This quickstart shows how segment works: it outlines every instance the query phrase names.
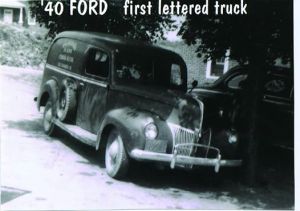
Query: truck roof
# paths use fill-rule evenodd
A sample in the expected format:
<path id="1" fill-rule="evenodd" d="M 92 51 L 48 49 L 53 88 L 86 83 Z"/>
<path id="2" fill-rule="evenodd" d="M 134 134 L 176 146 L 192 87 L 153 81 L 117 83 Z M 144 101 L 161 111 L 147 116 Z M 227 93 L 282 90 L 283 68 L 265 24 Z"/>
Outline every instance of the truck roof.
<path id="1" fill-rule="evenodd" d="M 143 49 L 152 50 L 158 53 L 162 53 L 167 54 L 178 57 L 179 55 L 176 53 L 166 49 L 144 42 L 131 39 L 120 36 L 102 33 L 97 32 L 77 31 L 64 31 L 66 32 L 59 33 L 56 38 L 57 39 L 62 38 L 62 37 L 75 39 L 80 40 L 84 42 L 96 45 L 102 45 L 100 46 L 106 45 L 104 46 L 110 49 L 110 50 L 123 49 L 125 48 L 131 50 L 129 49 L 141 50 Z"/>

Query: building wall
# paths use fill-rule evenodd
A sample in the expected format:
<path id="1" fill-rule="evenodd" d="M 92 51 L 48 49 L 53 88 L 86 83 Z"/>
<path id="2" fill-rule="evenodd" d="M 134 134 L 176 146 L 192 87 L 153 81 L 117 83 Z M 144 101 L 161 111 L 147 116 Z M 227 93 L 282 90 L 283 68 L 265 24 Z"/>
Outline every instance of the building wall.
<path id="1" fill-rule="evenodd" d="M 204 57 L 198 57 L 196 53 L 195 52 L 197 47 L 195 46 L 189 46 L 185 44 L 185 43 L 181 41 L 175 42 L 163 41 L 161 41 L 156 44 L 161 47 L 175 52 L 182 56 L 187 65 L 188 73 L 188 83 L 190 83 L 194 80 L 197 80 L 199 85 L 206 83 L 210 83 L 217 79 L 214 79 L 206 78 L 206 74 L 207 64 L 208 63 L 204 62 Z M 228 65 L 228 69 L 229 69 L 239 64 L 236 61 L 230 60 Z"/>
<path id="2" fill-rule="evenodd" d="M 182 42 L 174 42 L 162 41 L 156 44 L 160 46 L 160 47 L 173 51 L 179 54 L 184 60 L 187 65 L 188 73 L 188 82 L 190 83 L 194 80 L 198 80 L 198 82 L 204 81 L 205 79 L 205 68 L 206 64 L 203 62 L 203 58 L 199 58 L 195 52 L 196 48 L 196 46 L 189 46 L 185 44 Z"/>

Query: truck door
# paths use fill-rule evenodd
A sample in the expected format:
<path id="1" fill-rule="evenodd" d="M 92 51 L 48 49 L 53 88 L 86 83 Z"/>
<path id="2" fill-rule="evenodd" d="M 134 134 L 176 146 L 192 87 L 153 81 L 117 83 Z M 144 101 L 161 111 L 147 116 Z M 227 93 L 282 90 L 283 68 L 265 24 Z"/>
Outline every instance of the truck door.
<path id="1" fill-rule="evenodd" d="M 96 47 L 92 47 L 87 50 L 84 68 L 83 69 L 83 76 L 79 83 L 79 87 L 78 106 L 77 113 L 76 124 L 82 128 L 87 130 L 95 134 L 99 131 L 101 121 L 106 111 L 106 103 L 108 84 L 108 80 L 110 65 L 110 57 L 108 53 Z"/>

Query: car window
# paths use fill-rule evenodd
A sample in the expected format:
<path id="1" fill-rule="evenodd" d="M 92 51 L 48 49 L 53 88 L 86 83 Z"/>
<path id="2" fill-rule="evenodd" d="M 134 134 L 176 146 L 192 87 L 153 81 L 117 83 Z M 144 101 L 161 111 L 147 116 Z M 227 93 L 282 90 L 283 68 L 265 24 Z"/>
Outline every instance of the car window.
<path id="1" fill-rule="evenodd" d="M 181 69 L 180 65 L 176 64 L 172 64 L 171 67 L 171 71 L 170 84 L 177 86 L 178 86 L 182 85 L 183 81 L 182 78 Z"/>
<path id="2" fill-rule="evenodd" d="M 141 60 L 134 61 L 130 58 L 125 59 L 121 62 L 117 63 L 117 67 L 116 71 L 118 80 L 119 79 L 126 80 L 134 82 L 135 80 L 136 82 L 143 81 L 149 81 L 153 80 L 154 74 L 153 69 L 153 65 L 151 61 L 145 60 L 139 59 Z"/>
<path id="3" fill-rule="evenodd" d="M 268 75 L 266 82 L 264 86 L 266 96 L 267 95 L 277 97 L 290 98 L 291 92 L 293 87 L 293 83 L 291 78 L 281 75 L 277 75 L 273 74 L 275 75 Z"/>
<path id="4" fill-rule="evenodd" d="M 228 88 L 233 89 L 241 89 L 244 81 L 247 79 L 247 74 L 241 74 L 237 75 L 228 80 L 227 84 Z"/>
<path id="5" fill-rule="evenodd" d="M 265 87 L 266 91 L 274 93 L 278 93 L 283 91 L 286 87 L 286 82 L 284 80 L 280 79 L 275 79 L 268 81 L 265 85 Z"/>
<path id="6" fill-rule="evenodd" d="M 152 86 L 163 87 L 173 89 L 182 89 L 184 85 L 184 66 L 180 62 L 178 58 L 163 54 L 159 55 L 154 54 L 151 52 L 147 52 L 145 51 L 142 55 L 140 52 L 136 52 L 132 51 L 130 54 L 126 51 L 119 51 L 116 57 L 116 61 L 115 72 L 116 80 L 120 83 L 133 84 L 131 83 L 139 84 L 147 86 Z"/>
<path id="7" fill-rule="evenodd" d="M 87 55 L 87 59 L 85 69 L 86 74 L 99 77 L 105 78 L 108 76 L 109 70 L 109 59 L 108 54 L 98 49 L 90 49 Z"/>

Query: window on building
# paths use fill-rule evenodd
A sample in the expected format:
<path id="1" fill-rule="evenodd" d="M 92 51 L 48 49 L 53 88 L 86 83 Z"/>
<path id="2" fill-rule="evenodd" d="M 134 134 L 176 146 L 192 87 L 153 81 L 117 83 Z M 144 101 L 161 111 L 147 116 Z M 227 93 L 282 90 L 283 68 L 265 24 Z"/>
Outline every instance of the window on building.
<path id="1" fill-rule="evenodd" d="M 36 25 L 36 16 L 31 16 L 31 14 L 29 14 L 28 19 L 28 24 L 31 25 Z"/>
<path id="2" fill-rule="evenodd" d="M 11 9 L 4 9 L 3 20 L 4 24 L 5 23 L 11 24 L 13 21 L 13 10 Z"/>
<path id="3" fill-rule="evenodd" d="M 223 57 L 215 59 L 208 59 L 207 63 L 206 72 L 206 78 L 215 79 L 219 78 L 221 76 L 225 73 L 227 72 L 229 64 L 229 51 L 228 49 L 226 53 Z"/>
<path id="4" fill-rule="evenodd" d="M 211 76 L 215 76 L 218 77 L 222 75 L 223 75 L 224 71 L 225 59 L 225 57 L 221 57 L 223 58 L 212 60 L 211 63 Z"/>

